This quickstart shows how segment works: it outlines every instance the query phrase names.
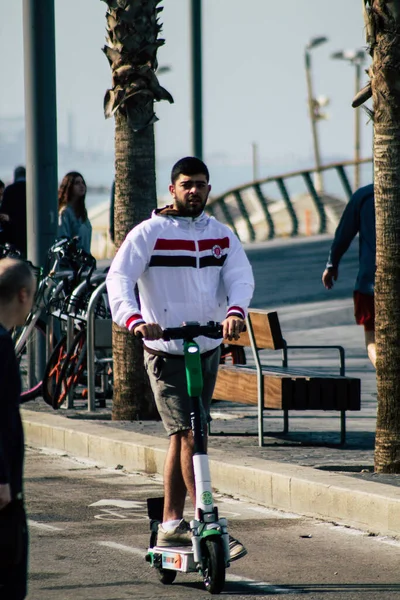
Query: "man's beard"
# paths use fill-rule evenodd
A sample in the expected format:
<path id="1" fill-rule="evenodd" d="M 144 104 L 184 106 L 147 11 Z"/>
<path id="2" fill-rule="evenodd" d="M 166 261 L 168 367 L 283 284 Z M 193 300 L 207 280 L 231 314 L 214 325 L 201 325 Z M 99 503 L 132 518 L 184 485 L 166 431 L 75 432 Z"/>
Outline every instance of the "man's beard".
<path id="1" fill-rule="evenodd" d="M 191 217 L 195 218 L 200 215 L 203 211 L 207 201 L 207 198 L 203 200 L 196 198 L 199 203 L 194 205 L 191 205 L 185 201 L 175 200 L 175 205 L 179 212 L 180 216 Z M 190 202 L 190 197 L 189 200 Z"/>

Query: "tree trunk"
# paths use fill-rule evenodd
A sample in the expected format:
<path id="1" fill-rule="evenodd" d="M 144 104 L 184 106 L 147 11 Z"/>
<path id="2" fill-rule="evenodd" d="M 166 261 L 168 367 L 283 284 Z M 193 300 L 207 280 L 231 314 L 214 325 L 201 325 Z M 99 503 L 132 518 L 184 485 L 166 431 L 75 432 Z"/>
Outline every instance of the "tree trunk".
<path id="1" fill-rule="evenodd" d="M 155 164 L 154 132 L 152 125 L 135 133 L 128 123 L 128 118 L 119 110 L 115 115 L 115 242 L 118 249 L 127 234 L 133 227 L 150 216 L 152 210 L 157 206 Z M 158 415 L 143 364 L 143 352 L 142 343 L 129 332 L 113 323 L 113 366 L 114 390 L 112 420 L 130 420 L 158 418 Z M 149 120 L 152 114 L 152 106 L 149 105 Z"/>
<path id="2" fill-rule="evenodd" d="M 151 212 L 157 205 L 155 166 L 155 150 L 153 124 L 157 119 L 154 113 L 154 102 L 164 100 L 173 101 L 172 95 L 159 84 L 156 74 L 157 66 L 157 50 L 166 40 L 158 38 L 161 28 L 159 16 L 163 8 L 158 6 L 162 0 L 105 0 L 108 7 L 106 16 L 108 36 L 103 50 L 109 62 L 112 73 L 112 87 L 106 91 L 104 102 L 104 113 L 106 118 L 115 117 L 115 181 L 114 234 L 117 250 L 132 228 L 150 216 Z M 126 330 L 113 324 L 113 357 L 114 393 L 112 419 L 117 420 L 127 420 L 151 418 L 159 418 L 144 368 L 142 343 Z"/>
<path id="3" fill-rule="evenodd" d="M 375 468 L 376 472 L 400 473 L 400 77 L 399 73 L 400 57 L 400 1 L 374 0 L 370 3 L 370 20 L 373 30 L 372 53 L 373 57 L 372 74 L 372 88 L 374 108 L 374 181 L 376 216 L 377 265 L 375 286 L 378 409 L 375 450 Z"/>

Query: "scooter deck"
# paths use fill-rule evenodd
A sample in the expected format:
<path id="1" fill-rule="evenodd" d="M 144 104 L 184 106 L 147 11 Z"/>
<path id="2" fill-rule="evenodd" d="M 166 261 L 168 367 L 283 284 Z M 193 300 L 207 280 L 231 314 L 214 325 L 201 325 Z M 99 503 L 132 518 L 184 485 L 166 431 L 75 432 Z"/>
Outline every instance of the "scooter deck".
<path id="1" fill-rule="evenodd" d="M 198 570 L 193 557 L 193 551 L 191 546 L 184 546 L 164 547 L 157 546 L 148 549 L 148 553 L 153 557 L 152 563 L 159 563 L 159 568 L 183 572 L 195 572 Z"/>

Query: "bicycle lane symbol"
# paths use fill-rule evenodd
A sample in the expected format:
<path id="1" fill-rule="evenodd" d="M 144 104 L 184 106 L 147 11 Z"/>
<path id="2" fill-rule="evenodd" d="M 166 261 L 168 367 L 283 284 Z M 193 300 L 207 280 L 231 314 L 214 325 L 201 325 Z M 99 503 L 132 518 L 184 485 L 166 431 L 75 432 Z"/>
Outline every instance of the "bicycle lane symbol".
<path id="1" fill-rule="evenodd" d="M 147 512 L 147 506 L 146 502 L 125 500 L 121 499 L 103 499 L 89 505 L 89 507 L 112 507 L 110 508 L 100 508 L 100 513 L 93 516 L 95 519 L 111 521 L 115 521 L 128 520 L 132 522 L 146 520 L 148 519 Z"/>

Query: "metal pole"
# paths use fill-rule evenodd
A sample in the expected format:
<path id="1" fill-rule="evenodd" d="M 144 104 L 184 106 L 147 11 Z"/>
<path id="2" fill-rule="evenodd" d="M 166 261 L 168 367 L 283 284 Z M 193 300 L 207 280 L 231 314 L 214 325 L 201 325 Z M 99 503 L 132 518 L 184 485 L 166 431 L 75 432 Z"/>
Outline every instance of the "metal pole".
<path id="1" fill-rule="evenodd" d="M 359 161 L 361 157 L 360 154 L 360 117 L 361 115 L 360 108 L 355 108 L 355 135 L 354 158 L 356 162 L 354 174 L 354 186 L 356 191 L 360 186 L 360 166 Z M 360 89 L 361 85 L 361 62 L 357 61 L 355 64 L 355 93 L 357 94 Z"/>
<path id="2" fill-rule="evenodd" d="M 322 174 L 319 170 L 321 166 L 320 152 L 317 128 L 316 118 L 314 110 L 314 100 L 311 70 L 311 57 L 310 53 L 307 49 L 305 52 L 305 64 L 307 85 L 309 113 L 311 123 L 312 131 L 314 152 L 316 169 L 315 178 L 315 188 L 318 193 L 323 192 L 323 181 Z"/>
<path id="3" fill-rule="evenodd" d="M 27 228 L 28 258 L 37 266 L 44 264 L 47 250 L 53 242 L 56 234 L 57 220 L 57 137 L 56 114 L 55 43 L 54 0 L 23 0 L 24 64 L 25 96 L 27 193 Z M 45 364 L 45 343 L 38 346 L 37 367 L 38 378 L 41 378 Z"/>
<path id="4" fill-rule="evenodd" d="M 48 248 L 54 241 L 57 229 L 57 190 L 58 186 L 57 167 L 57 124 L 56 101 L 55 27 L 54 18 L 54 0 L 23 0 L 25 100 L 27 177 L 28 258 L 36 265 L 44 265 Z"/>
<path id="5" fill-rule="evenodd" d="M 91 294 L 87 309 L 87 370 L 88 396 L 88 412 L 94 411 L 96 407 L 95 400 L 95 317 L 94 312 L 99 298 L 106 290 L 106 282 L 102 282 Z M 111 321 L 110 323 L 110 329 L 111 327 Z"/>
<path id="6" fill-rule="evenodd" d="M 201 0 L 191 0 L 191 60 L 192 88 L 192 149 L 193 155 L 201 159 L 203 158 L 203 136 L 202 93 L 202 4 Z"/>
<path id="7" fill-rule="evenodd" d="M 258 163 L 259 165 L 258 156 L 258 144 L 254 142 L 252 144 L 252 163 L 253 177 L 253 181 L 257 181 L 259 174 Z"/>

